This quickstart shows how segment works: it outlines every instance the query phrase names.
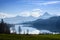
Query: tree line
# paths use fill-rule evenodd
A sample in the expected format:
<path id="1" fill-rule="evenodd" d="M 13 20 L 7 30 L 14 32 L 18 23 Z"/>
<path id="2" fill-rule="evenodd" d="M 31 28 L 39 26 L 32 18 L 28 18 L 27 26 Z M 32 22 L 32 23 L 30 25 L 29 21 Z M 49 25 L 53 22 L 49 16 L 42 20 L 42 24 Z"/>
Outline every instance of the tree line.
<path id="1" fill-rule="evenodd" d="M 11 32 L 10 28 L 12 28 L 13 32 L 12 34 L 16 34 L 16 31 L 15 26 L 16 25 L 12 24 L 5 23 L 3 19 L 1 19 L 0 24 L 0 34 L 11 34 Z M 19 25 L 18 29 L 19 35 L 21 31 L 21 27 Z M 29 31 L 27 29 L 27 35 Z M 25 35 L 25 30 L 24 33 Z"/>
<path id="2" fill-rule="evenodd" d="M 3 19 L 1 19 L 0 26 L 0 33 L 10 34 L 10 29 L 9 24 L 5 23 L 4 23 Z"/>

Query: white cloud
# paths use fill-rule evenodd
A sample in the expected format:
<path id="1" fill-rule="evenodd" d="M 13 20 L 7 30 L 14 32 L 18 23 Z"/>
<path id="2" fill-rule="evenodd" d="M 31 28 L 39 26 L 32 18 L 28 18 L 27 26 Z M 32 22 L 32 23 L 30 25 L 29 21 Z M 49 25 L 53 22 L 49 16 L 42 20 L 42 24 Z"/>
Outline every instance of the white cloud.
<path id="1" fill-rule="evenodd" d="M 20 16 L 27 17 L 31 16 L 35 17 L 39 17 L 41 15 L 42 11 L 41 9 L 34 9 L 31 11 L 23 11 L 19 13 L 15 14 L 12 14 L 0 12 L 0 18 L 6 18 L 15 17 L 19 15 Z"/>
<path id="2" fill-rule="evenodd" d="M 0 18 L 6 18 L 15 17 L 16 15 L 6 13 L 0 12 Z"/>
<path id="3" fill-rule="evenodd" d="M 41 2 L 35 3 L 33 4 L 41 5 L 45 5 L 56 4 L 60 3 L 60 1 L 48 1 L 46 2 Z"/>
<path id="4" fill-rule="evenodd" d="M 60 16 L 60 14 L 55 14 L 55 16 Z"/>
<path id="5" fill-rule="evenodd" d="M 27 17 L 31 16 L 35 17 L 39 17 L 41 14 L 42 10 L 40 9 L 34 9 L 31 11 L 23 11 L 18 15 L 20 16 Z"/>
<path id="6" fill-rule="evenodd" d="M 30 16 L 30 12 L 28 11 L 24 11 L 20 13 L 19 16 L 27 17 Z"/>
<path id="7" fill-rule="evenodd" d="M 51 33 L 51 31 L 47 30 L 40 30 L 40 33 Z"/>
<path id="8" fill-rule="evenodd" d="M 38 9 L 34 9 L 31 14 L 31 16 L 35 17 L 39 17 L 41 14 L 42 10 Z"/>
<path id="9" fill-rule="evenodd" d="M 31 16 L 32 15 L 34 17 L 39 17 L 41 15 L 37 12 L 32 12 Z"/>
<path id="10" fill-rule="evenodd" d="M 35 30 L 29 33 L 30 34 L 39 34 L 41 32 L 39 30 Z"/>
<path id="11" fill-rule="evenodd" d="M 53 4 L 60 3 L 60 1 L 52 1 L 43 3 L 41 4 L 46 5 Z"/>
<path id="12" fill-rule="evenodd" d="M 38 11 L 42 12 L 42 10 L 37 8 L 38 9 L 34 9 L 31 11 Z"/>
<path id="13" fill-rule="evenodd" d="M 32 27 L 21 27 L 22 31 L 21 32 L 21 34 L 23 34 L 25 33 L 26 35 L 27 31 L 28 29 L 28 34 L 39 34 L 40 32 L 41 31 L 37 29 Z"/>

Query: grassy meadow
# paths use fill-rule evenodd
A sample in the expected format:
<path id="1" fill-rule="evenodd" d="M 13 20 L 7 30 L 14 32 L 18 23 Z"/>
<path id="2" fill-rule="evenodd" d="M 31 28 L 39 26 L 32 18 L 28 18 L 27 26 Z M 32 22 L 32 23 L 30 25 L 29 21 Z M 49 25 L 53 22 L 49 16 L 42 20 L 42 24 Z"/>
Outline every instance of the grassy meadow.
<path id="1" fill-rule="evenodd" d="M 56 35 L 21 35 L 17 34 L 19 35 L 15 34 L 0 34 L 0 40 L 60 40 L 60 34 Z"/>

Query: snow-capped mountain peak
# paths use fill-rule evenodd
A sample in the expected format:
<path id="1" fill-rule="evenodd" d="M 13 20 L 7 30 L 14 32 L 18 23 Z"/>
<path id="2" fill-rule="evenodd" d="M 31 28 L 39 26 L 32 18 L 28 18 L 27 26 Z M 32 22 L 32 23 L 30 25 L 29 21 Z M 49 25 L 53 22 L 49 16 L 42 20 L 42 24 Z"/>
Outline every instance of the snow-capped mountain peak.
<path id="1" fill-rule="evenodd" d="M 47 19 L 53 16 L 47 12 L 46 12 L 39 18 L 42 19 Z"/>
<path id="2" fill-rule="evenodd" d="M 47 12 L 45 12 L 43 16 L 52 16 Z"/>

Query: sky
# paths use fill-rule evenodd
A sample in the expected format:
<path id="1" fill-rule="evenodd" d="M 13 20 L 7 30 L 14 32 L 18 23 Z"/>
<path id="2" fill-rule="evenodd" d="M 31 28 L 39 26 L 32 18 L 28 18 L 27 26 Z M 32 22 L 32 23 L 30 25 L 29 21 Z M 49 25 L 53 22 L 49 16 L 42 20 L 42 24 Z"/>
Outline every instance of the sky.
<path id="1" fill-rule="evenodd" d="M 8 17 L 15 17 L 17 15 L 27 17 L 25 16 L 29 17 L 28 16 L 38 17 L 44 13 L 45 12 L 47 12 L 53 15 L 60 15 L 60 0 L 0 0 L 0 14 L 4 15 L 6 15 Z M 1 16 L 2 15 L 0 15 L 0 16 Z"/>
<path id="2" fill-rule="evenodd" d="M 12 17 L 14 17 L 18 15 L 21 16 L 27 17 L 31 16 L 35 17 L 39 17 L 45 13 L 43 12 L 47 12 L 52 15 L 56 15 L 60 16 L 60 0 L 0 0 L 0 18 Z M 4 16 L 5 17 L 3 17 L 3 16 Z M 26 28 L 25 27 L 25 29 L 26 29 Z M 35 29 L 35 31 L 36 31 L 36 30 Z"/>

